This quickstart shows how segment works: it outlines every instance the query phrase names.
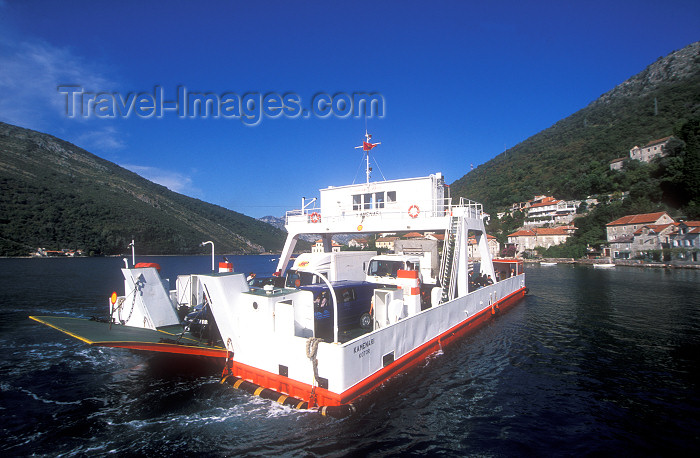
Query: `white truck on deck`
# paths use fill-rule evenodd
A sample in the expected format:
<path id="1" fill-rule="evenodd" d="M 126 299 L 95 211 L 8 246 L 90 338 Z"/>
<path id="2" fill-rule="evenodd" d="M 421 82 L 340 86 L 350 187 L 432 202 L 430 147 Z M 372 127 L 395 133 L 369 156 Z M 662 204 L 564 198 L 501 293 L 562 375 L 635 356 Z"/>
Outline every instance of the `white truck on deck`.
<path id="1" fill-rule="evenodd" d="M 331 282 L 344 280 L 355 281 L 364 281 L 366 268 L 371 258 L 377 255 L 377 251 L 346 251 L 342 252 L 318 253 L 304 253 L 299 255 L 291 268 L 287 271 L 285 284 L 289 287 L 296 287 L 318 283 L 322 281 L 311 272 L 318 272 L 324 275 Z"/>
<path id="2" fill-rule="evenodd" d="M 396 241 L 394 246 L 395 254 L 390 254 L 374 256 L 370 261 L 366 272 L 365 281 L 385 285 L 398 285 L 397 270 L 419 270 L 421 284 L 436 285 L 437 281 L 439 265 L 437 241 L 421 239 L 423 240 L 402 240 Z"/>

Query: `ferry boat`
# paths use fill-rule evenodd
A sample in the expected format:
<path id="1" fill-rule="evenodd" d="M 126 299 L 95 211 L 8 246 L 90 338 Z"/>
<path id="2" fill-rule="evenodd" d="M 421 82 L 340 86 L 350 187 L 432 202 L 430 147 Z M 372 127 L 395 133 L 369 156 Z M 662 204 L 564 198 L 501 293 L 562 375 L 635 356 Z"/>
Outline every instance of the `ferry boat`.
<path id="1" fill-rule="evenodd" d="M 513 259 L 491 259 L 481 204 L 460 197 L 454 202 L 441 172 L 418 178 L 370 181 L 369 151 L 375 146 L 368 135 L 362 147 L 367 158 L 366 183 L 321 188 L 318 199 L 301 199 L 301 208 L 286 212 L 287 238 L 274 274 L 288 281 L 251 289 L 244 273 L 233 272 L 230 262 L 219 263 L 220 272 L 210 274 L 179 275 L 172 291 L 159 275 L 159 265 L 124 263 L 124 295 L 113 293 L 110 299 L 110 318 L 103 323 L 67 317 L 29 317 L 93 345 L 221 358 L 224 367 L 221 381 L 296 408 L 315 408 L 324 414 L 339 416 L 353 411 L 353 404 L 396 374 L 401 373 L 517 302 L 527 293 L 522 261 Z M 349 262 L 358 263 L 364 282 L 373 284 L 367 315 L 363 313 L 356 329 L 339 328 L 339 313 L 342 314 L 337 284 L 349 280 L 358 281 L 358 264 L 343 268 L 339 256 L 332 272 L 322 269 L 323 263 L 297 262 L 293 275 L 285 275 L 297 242 L 302 234 L 320 235 L 325 253 L 331 255 L 333 235 L 419 232 L 436 239 L 434 247 L 427 243 L 403 245 L 400 252 L 374 258 L 348 256 Z M 321 339 L 314 324 L 319 315 L 315 289 L 306 284 L 319 284 L 330 293 L 332 332 L 327 327 Z M 469 239 L 475 240 L 480 261 L 469 260 Z M 211 327 L 208 333 L 202 332 L 202 325 Z M 343 278 L 346 271 L 355 278 Z"/>

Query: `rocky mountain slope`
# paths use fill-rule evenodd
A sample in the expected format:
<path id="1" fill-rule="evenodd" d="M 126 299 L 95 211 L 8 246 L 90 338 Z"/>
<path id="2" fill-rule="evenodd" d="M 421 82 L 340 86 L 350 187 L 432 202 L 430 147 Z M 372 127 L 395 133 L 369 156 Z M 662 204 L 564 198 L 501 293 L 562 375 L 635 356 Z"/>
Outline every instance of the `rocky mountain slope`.
<path id="1" fill-rule="evenodd" d="M 612 192 L 609 183 L 609 161 L 626 155 L 634 145 L 643 145 L 652 140 L 672 135 L 675 129 L 685 121 L 700 117 L 700 41 L 657 60 L 641 72 L 607 92 L 584 108 L 472 170 L 452 184 L 452 195 L 466 197 L 483 203 L 491 211 L 512 203 L 527 200 L 538 194 L 554 195 L 560 198 L 583 198 L 591 194 Z M 469 164 L 457 164 L 457 168 L 467 169 Z"/>

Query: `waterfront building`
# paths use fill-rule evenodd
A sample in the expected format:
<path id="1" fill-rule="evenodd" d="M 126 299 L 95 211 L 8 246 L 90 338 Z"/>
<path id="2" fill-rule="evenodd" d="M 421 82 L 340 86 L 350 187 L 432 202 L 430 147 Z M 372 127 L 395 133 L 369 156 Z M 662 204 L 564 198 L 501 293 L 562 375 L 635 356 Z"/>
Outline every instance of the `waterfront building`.
<path id="1" fill-rule="evenodd" d="M 645 225 L 634 232 L 631 247 L 631 257 L 636 258 L 647 256 L 652 252 L 669 248 L 671 245 L 671 235 L 674 231 L 676 227 L 676 223 L 666 223 L 668 224 L 650 225 Z"/>
<path id="2" fill-rule="evenodd" d="M 619 237 L 627 235 L 632 235 L 643 226 L 648 225 L 659 225 L 672 223 L 675 221 L 665 212 L 655 212 L 655 213 L 627 215 L 616 220 L 606 224 L 606 229 L 607 241 L 610 243 L 615 242 Z"/>
<path id="3" fill-rule="evenodd" d="M 324 251 L 323 240 L 319 238 L 312 247 L 311 252 L 314 253 L 323 253 Z M 337 242 L 333 240 L 332 243 L 332 252 L 340 252 L 341 250 L 341 245 L 337 243 Z"/>
<path id="4" fill-rule="evenodd" d="M 355 238 L 357 239 L 352 239 L 348 241 L 348 247 L 355 248 L 366 249 L 369 245 L 367 239 L 363 238 Z"/>
<path id="5" fill-rule="evenodd" d="M 394 244 L 400 237 L 392 236 L 388 236 L 386 237 L 380 237 L 376 239 L 376 247 L 379 249 L 385 249 L 393 252 L 394 248 Z"/>
<path id="6" fill-rule="evenodd" d="M 612 257 L 616 259 L 630 259 L 632 251 L 632 244 L 634 240 L 634 235 L 622 235 L 609 242 L 609 247 L 604 250 L 604 254 L 609 257 Z"/>
<path id="7" fill-rule="evenodd" d="M 540 228 L 534 227 L 530 229 L 523 229 L 508 235 L 508 243 L 516 246 L 516 255 L 519 255 L 525 251 L 534 249 L 537 247 L 547 248 L 564 243 L 573 234 L 576 229 L 574 226 L 561 226 L 552 228 Z"/>
<path id="8" fill-rule="evenodd" d="M 676 224 L 675 230 L 671 235 L 671 246 L 674 250 L 673 256 L 675 260 L 696 263 L 700 262 L 699 256 L 700 248 L 700 221 L 682 221 Z"/>
<path id="9" fill-rule="evenodd" d="M 477 260 L 481 259 L 477 242 L 475 236 L 470 236 L 468 242 L 468 255 L 469 259 Z M 500 244 L 496 238 L 496 237 L 487 234 L 487 241 L 489 249 L 490 255 L 494 258 L 498 257 L 500 252 Z"/>

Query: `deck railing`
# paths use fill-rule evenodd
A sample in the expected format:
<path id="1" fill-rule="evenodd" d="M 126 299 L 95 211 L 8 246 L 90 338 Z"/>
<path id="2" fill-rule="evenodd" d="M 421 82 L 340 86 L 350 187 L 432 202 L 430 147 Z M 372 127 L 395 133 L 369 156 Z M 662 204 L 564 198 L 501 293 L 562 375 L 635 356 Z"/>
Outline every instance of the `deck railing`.
<path id="1" fill-rule="evenodd" d="M 413 216 L 409 215 L 408 209 L 413 205 L 409 203 L 384 203 L 381 208 L 367 208 L 357 209 L 351 205 L 338 208 L 339 215 L 327 216 L 322 213 L 320 207 L 315 206 L 292 210 L 286 212 L 286 224 L 310 224 L 322 221 L 329 223 L 337 223 L 342 222 L 350 218 L 355 219 L 359 216 L 376 221 L 416 220 L 430 218 L 439 218 L 450 216 L 456 211 L 461 210 L 466 217 L 480 218 L 483 214 L 483 208 L 482 204 L 460 197 L 459 204 L 454 205 L 451 198 L 433 199 L 430 208 L 418 208 L 419 212 Z"/>

